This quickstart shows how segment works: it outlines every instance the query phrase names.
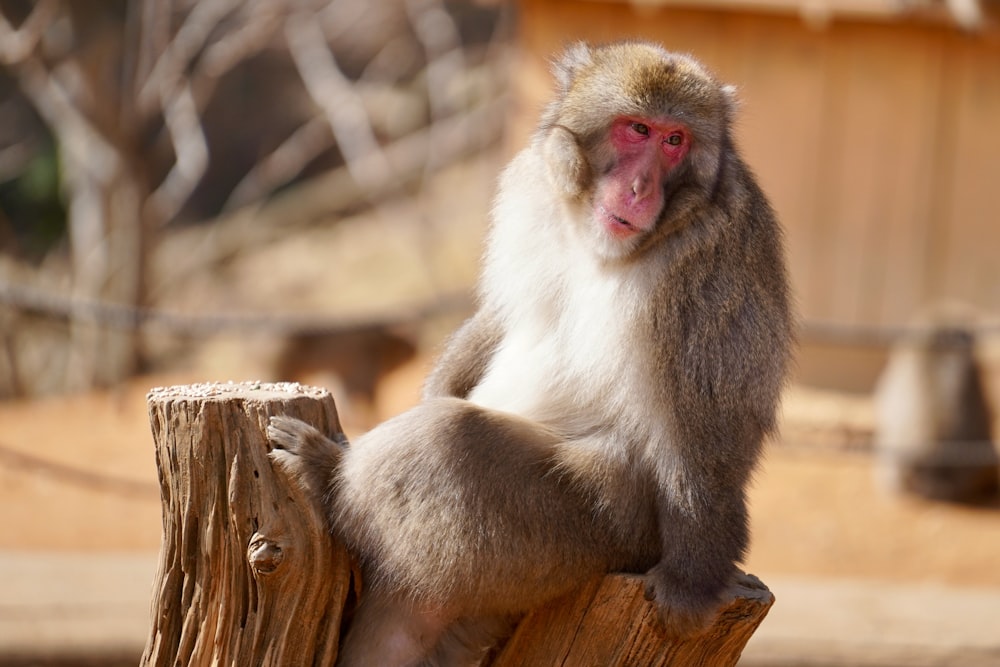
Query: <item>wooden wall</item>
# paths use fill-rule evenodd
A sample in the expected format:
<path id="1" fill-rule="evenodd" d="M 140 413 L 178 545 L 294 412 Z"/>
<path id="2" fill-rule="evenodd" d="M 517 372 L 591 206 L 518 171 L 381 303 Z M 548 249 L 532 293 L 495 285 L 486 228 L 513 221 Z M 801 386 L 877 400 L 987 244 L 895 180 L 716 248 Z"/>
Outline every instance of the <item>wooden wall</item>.
<path id="1" fill-rule="evenodd" d="M 790 266 L 800 311 L 806 322 L 824 321 L 850 326 L 890 326 L 910 323 L 916 315 L 945 301 L 960 301 L 983 313 L 1000 314 L 1000 37 L 996 31 L 971 36 L 941 23 L 875 19 L 833 20 L 821 26 L 811 25 L 793 13 L 759 13 L 716 8 L 690 10 L 615 2 L 522 0 L 519 17 L 521 52 L 515 73 L 514 141 L 523 142 L 549 93 L 548 57 L 576 39 L 605 41 L 629 37 L 653 38 L 673 50 L 690 52 L 710 66 L 724 80 L 738 86 L 743 104 L 738 127 L 738 142 L 768 192 L 787 231 Z M 841 374 L 855 372 L 837 362 Z"/>

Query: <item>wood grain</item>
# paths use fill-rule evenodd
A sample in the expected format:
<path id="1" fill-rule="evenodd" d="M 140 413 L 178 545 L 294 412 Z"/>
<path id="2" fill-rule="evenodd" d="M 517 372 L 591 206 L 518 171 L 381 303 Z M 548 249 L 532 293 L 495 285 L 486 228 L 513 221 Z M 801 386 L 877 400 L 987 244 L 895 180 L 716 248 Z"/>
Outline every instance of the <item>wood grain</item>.
<path id="1" fill-rule="evenodd" d="M 332 665 L 336 657 L 341 615 L 350 585 L 350 565 L 346 551 L 332 542 L 319 511 L 287 480 L 271 470 L 265 427 L 271 414 L 284 414 L 303 419 L 330 433 L 340 429 L 333 398 L 326 391 L 289 384 L 246 383 L 193 385 L 152 390 L 148 398 L 163 505 L 163 539 L 152 604 L 152 627 L 140 665 Z"/>

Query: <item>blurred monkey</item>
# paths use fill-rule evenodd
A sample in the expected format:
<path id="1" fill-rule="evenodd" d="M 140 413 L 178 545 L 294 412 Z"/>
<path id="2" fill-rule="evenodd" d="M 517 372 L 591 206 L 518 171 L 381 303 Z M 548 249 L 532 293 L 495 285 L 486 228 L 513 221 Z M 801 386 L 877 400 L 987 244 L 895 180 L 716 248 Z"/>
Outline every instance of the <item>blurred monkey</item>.
<path id="1" fill-rule="evenodd" d="M 975 339 L 969 331 L 957 328 L 937 328 L 903 338 L 893 346 L 887 366 L 880 378 L 876 390 L 876 448 L 880 462 L 880 470 L 890 488 L 913 493 L 933 499 L 960 502 L 983 502 L 995 497 L 1000 483 L 1000 460 L 991 439 L 991 413 L 975 351 Z"/>

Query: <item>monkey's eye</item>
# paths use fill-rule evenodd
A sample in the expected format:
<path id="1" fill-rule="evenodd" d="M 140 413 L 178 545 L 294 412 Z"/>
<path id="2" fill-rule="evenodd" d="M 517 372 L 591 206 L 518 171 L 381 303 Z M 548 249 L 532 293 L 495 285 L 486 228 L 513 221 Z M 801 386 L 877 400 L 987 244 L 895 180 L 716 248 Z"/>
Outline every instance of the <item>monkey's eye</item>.
<path id="1" fill-rule="evenodd" d="M 674 146 L 678 146 L 682 144 L 683 140 L 683 135 L 679 133 L 673 133 L 668 135 L 665 140 L 667 144 Z"/>
<path id="2" fill-rule="evenodd" d="M 650 131 L 648 126 L 642 123 L 636 122 L 631 122 L 631 128 L 636 132 L 644 136 L 648 136 Z"/>

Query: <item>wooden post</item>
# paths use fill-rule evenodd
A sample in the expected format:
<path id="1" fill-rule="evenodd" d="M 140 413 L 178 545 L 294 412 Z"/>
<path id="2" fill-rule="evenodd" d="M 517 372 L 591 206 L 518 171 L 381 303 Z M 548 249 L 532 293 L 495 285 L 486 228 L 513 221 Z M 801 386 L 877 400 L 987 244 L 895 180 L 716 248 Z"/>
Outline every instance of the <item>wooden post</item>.
<path id="1" fill-rule="evenodd" d="M 283 476 L 272 472 L 265 429 L 270 415 L 285 414 L 311 423 L 326 434 L 340 429 L 334 402 L 328 391 L 291 384 L 242 384 L 185 385 L 153 390 L 148 396 L 162 495 L 164 536 L 152 605 L 152 627 L 141 666 L 262 665 L 275 666 L 334 665 L 341 623 L 351 584 L 352 566 L 346 551 L 330 537 L 320 512 Z M 570 665 L 586 667 L 637 667 L 670 665 L 723 667 L 735 665 L 746 643 L 772 605 L 774 597 L 759 580 L 746 575 L 733 590 L 714 626 L 702 636 L 682 642 L 666 641 L 655 622 L 655 607 L 644 599 L 641 581 L 633 575 L 610 575 L 581 586 L 576 592 L 527 614 L 510 638 L 483 663 L 483 667 Z"/>
<path id="2" fill-rule="evenodd" d="M 155 444 L 163 510 L 163 540 L 152 602 L 152 628 L 140 665 L 150 666 L 332 665 L 336 656 L 341 616 L 350 584 L 350 564 L 345 550 L 331 541 L 322 516 L 304 494 L 271 469 L 266 429 L 270 415 L 286 414 L 314 424 L 326 433 L 341 429 L 332 397 L 327 391 L 290 384 L 243 384 L 198 385 L 153 389 L 147 399 Z"/>

